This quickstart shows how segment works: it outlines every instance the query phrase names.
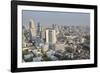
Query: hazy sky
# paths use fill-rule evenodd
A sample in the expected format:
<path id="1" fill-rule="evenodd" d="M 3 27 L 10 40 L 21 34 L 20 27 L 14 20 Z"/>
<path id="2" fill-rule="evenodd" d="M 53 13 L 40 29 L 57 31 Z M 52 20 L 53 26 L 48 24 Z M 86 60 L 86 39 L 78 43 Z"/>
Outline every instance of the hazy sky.
<path id="1" fill-rule="evenodd" d="M 23 15 L 22 21 L 24 25 L 28 24 L 30 19 L 33 19 L 36 25 L 39 21 L 41 24 L 42 25 L 46 26 L 49 25 L 55 24 L 64 25 L 88 25 L 89 27 L 90 23 L 90 14 L 88 13 L 83 13 L 69 12 L 53 12 L 41 11 L 27 10 L 23 10 L 22 13 L 22 17 Z"/>

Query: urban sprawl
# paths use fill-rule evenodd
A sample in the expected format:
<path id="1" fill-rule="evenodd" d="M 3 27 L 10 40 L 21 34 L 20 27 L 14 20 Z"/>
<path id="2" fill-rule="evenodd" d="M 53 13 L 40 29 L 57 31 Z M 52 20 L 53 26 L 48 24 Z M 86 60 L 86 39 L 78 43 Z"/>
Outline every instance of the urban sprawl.
<path id="1" fill-rule="evenodd" d="M 22 58 L 23 62 L 34 62 L 47 61 L 51 61 L 68 60 L 74 60 L 89 59 L 90 57 L 90 30 L 89 26 L 81 25 L 67 25 L 51 24 L 51 26 L 45 26 L 41 25 L 40 21 L 39 23 L 35 23 L 34 20 L 31 19 L 28 23 L 28 26 L 22 25 Z"/>

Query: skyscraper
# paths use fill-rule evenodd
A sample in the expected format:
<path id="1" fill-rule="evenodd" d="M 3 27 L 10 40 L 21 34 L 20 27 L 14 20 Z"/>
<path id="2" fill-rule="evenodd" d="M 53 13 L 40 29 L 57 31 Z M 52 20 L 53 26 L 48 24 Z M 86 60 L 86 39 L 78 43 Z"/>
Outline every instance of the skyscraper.
<path id="1" fill-rule="evenodd" d="M 37 37 L 38 35 L 41 39 L 42 28 L 39 22 L 37 25 Z"/>
<path id="2" fill-rule="evenodd" d="M 46 32 L 46 43 L 53 44 L 57 43 L 56 42 L 56 31 L 53 29 L 47 29 Z"/>
<path id="3" fill-rule="evenodd" d="M 31 18 L 29 22 L 29 27 L 30 35 L 31 41 L 35 36 L 36 38 L 36 28 L 35 23 Z"/>

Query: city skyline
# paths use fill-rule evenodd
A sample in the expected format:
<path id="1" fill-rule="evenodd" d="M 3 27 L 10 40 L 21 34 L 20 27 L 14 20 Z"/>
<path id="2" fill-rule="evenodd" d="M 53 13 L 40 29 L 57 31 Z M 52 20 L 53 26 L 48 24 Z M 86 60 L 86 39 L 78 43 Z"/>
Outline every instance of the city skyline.
<path id="1" fill-rule="evenodd" d="M 66 60 L 73 60 L 90 59 L 90 27 L 88 28 L 89 27 L 85 24 L 89 24 L 89 18 L 85 19 L 90 15 L 86 14 L 80 14 L 80 17 L 79 14 L 75 14 L 54 12 L 33 12 L 33 10 L 31 15 L 30 11 L 28 14 L 23 13 L 23 23 L 26 23 L 27 23 L 28 26 L 26 26 L 23 24 L 23 26 L 22 31 L 23 29 L 22 36 L 22 56 L 23 62 L 32 62 L 49 61 Z M 68 21 L 73 24 L 75 24 L 75 26 L 68 25 Z M 80 25 L 78 26 L 76 26 L 78 24 L 79 21 Z M 81 20 L 84 23 L 80 23 Z M 78 17 L 78 19 L 75 18 Z M 85 23 L 84 24 L 84 25 L 81 24 Z M 83 26 L 85 25 L 86 27 Z M 70 22 L 69 20 L 70 18 Z M 77 23 L 75 23 L 76 21 Z M 66 25 L 64 25 L 65 23 Z"/>
<path id="2" fill-rule="evenodd" d="M 40 23 L 41 23 L 42 26 L 52 26 L 52 24 L 65 25 L 72 25 L 76 26 L 77 25 L 86 26 L 90 26 L 90 14 L 88 13 L 83 13 L 69 12 L 52 12 L 54 11 L 50 12 L 46 11 L 41 11 L 27 10 L 23 10 L 22 13 L 22 21 L 23 25 L 28 25 L 29 20 L 32 19 L 34 20 L 35 24 Z"/>

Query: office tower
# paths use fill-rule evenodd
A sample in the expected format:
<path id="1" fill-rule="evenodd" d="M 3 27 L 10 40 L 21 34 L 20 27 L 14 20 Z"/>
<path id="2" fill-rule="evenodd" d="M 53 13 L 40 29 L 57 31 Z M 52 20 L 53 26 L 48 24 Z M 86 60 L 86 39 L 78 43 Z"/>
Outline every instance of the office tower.
<path id="1" fill-rule="evenodd" d="M 56 35 L 59 34 L 59 30 L 57 24 L 52 24 L 52 29 L 56 31 Z"/>
<path id="2" fill-rule="evenodd" d="M 41 39 L 42 35 L 42 27 L 39 22 L 37 25 L 37 37 L 38 35 Z"/>
<path id="3" fill-rule="evenodd" d="M 46 38 L 45 36 L 46 39 L 46 43 L 49 43 L 49 37 L 48 33 L 49 35 L 49 30 L 47 29 L 45 33 Z"/>
<path id="4" fill-rule="evenodd" d="M 56 42 L 56 31 L 52 29 L 47 29 L 46 32 L 46 43 L 53 44 L 57 43 Z"/>
<path id="5" fill-rule="evenodd" d="M 45 39 L 45 28 L 41 26 L 41 38 L 44 39 Z"/>
<path id="6" fill-rule="evenodd" d="M 52 25 L 52 29 L 53 29 L 57 28 L 55 26 L 57 25 L 53 24 Z"/>
<path id="7" fill-rule="evenodd" d="M 44 40 L 45 38 L 45 28 L 42 26 L 41 25 L 39 22 L 37 25 L 37 36 L 38 36 L 42 39 Z"/>
<path id="8" fill-rule="evenodd" d="M 36 38 L 36 29 L 34 21 L 31 19 L 30 18 L 29 25 L 30 37 L 31 41 L 35 36 Z"/>

